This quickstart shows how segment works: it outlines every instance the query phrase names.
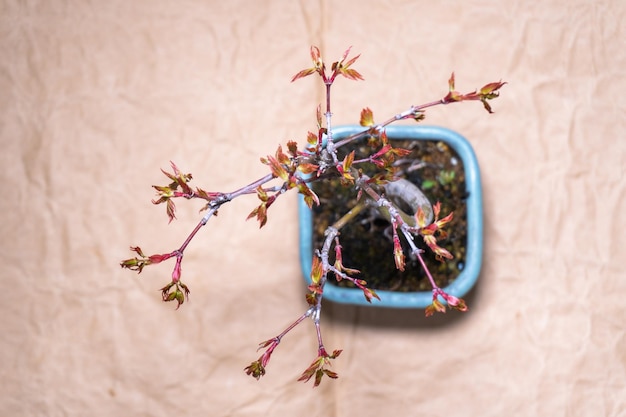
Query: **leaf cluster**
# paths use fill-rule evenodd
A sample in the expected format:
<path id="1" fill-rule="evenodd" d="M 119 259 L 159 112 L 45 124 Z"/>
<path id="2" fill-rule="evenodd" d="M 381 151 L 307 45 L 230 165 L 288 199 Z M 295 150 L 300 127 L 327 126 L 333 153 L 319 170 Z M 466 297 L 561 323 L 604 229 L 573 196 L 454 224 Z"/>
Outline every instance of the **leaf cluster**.
<path id="1" fill-rule="evenodd" d="M 158 198 L 151 202 L 156 205 L 166 203 L 166 212 L 170 222 L 176 218 L 176 207 L 173 199 L 181 197 L 187 199 L 198 198 L 206 200 L 208 203 L 201 211 L 207 209 L 212 201 L 219 197 L 222 193 L 215 193 L 207 192 L 200 188 L 192 189 L 188 184 L 193 178 L 191 173 L 185 174 L 180 171 L 174 162 L 170 162 L 173 173 L 168 172 L 162 169 L 161 172 L 172 181 L 169 185 L 161 186 L 154 185 L 152 186 L 157 192 Z"/>
<path id="2" fill-rule="evenodd" d="M 462 94 L 455 90 L 455 76 L 453 72 L 448 80 L 449 92 L 442 100 L 442 103 L 445 104 L 454 102 L 478 100 L 481 101 L 484 107 L 489 113 L 494 113 L 488 101 L 492 100 L 498 97 L 500 88 L 504 86 L 507 83 L 501 81 L 489 83 L 485 85 L 481 88 L 472 92 L 466 94 Z"/>
<path id="3" fill-rule="evenodd" d="M 323 377 L 326 376 L 332 379 L 338 378 L 338 374 L 335 372 L 330 370 L 331 360 L 336 358 L 341 354 L 342 350 L 334 350 L 332 354 L 328 354 L 325 350 L 321 349 L 319 355 L 303 373 L 298 380 L 299 381 L 307 382 L 314 377 L 314 383 L 313 387 L 319 386 Z"/>
<path id="4" fill-rule="evenodd" d="M 292 77 L 292 82 L 316 73 L 319 74 L 325 84 L 332 84 L 337 76 L 341 75 L 346 78 L 353 80 L 363 80 L 362 76 L 359 72 L 352 68 L 350 68 L 361 55 L 358 55 L 349 59 L 348 58 L 351 48 L 347 49 L 340 60 L 332 63 L 330 73 L 327 73 L 327 69 L 321 55 L 320 51 L 316 46 L 312 46 L 310 50 L 311 58 L 313 63 L 312 67 L 302 70 Z"/>

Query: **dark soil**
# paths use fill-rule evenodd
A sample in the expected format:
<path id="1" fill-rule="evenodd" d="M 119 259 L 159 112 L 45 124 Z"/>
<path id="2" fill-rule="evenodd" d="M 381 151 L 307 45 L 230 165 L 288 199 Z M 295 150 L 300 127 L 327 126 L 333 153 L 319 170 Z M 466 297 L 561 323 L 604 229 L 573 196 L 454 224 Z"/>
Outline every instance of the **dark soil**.
<path id="1" fill-rule="evenodd" d="M 431 273 L 440 287 L 444 287 L 454 280 L 464 266 L 466 251 L 466 197 L 464 169 L 462 161 L 455 151 L 443 142 L 437 141 L 403 140 L 389 140 L 393 146 L 412 150 L 411 154 L 398 161 L 398 176 L 410 180 L 420 188 L 432 203 L 441 202 L 441 218 L 454 210 L 454 220 L 445 227 L 449 237 L 439 240 L 439 244 L 453 254 L 454 259 L 443 262 L 436 260 L 433 254 L 418 236 L 415 242 L 426 251 L 423 255 Z M 355 220 L 341 229 L 340 240 L 344 266 L 360 270 L 359 278 L 366 280 L 372 289 L 406 292 L 431 290 L 430 284 L 418 261 L 405 249 L 406 267 L 404 272 L 398 271 L 394 263 L 390 224 L 372 208 L 359 214 Z M 319 197 L 321 204 L 313 208 L 314 248 L 320 248 L 323 242 L 325 229 L 336 221 L 356 204 L 356 191 L 353 186 L 343 187 L 337 179 L 314 183 L 312 188 Z M 371 154 L 371 149 L 364 142 L 357 146 L 355 160 Z M 344 280 L 338 283 L 331 279 L 329 285 L 354 286 L 348 281 Z"/>

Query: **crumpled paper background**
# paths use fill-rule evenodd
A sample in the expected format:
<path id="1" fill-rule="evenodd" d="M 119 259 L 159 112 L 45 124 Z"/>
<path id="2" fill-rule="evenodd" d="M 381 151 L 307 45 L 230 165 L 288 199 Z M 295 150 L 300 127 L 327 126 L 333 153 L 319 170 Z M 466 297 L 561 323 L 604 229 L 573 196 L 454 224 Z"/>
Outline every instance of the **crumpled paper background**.
<path id="1" fill-rule="evenodd" d="M 345 1 L 12 1 L 0 0 L 0 143 L 2 291 L 1 316 L 0 414 L 4 416 L 363 416 L 503 416 L 626 416 L 626 233 L 626 100 L 625 3 L 620 1 Z M 295 193 L 272 205 L 268 225 L 259 232 L 257 222 L 244 220 L 256 203 L 255 197 L 238 199 L 222 209 L 187 250 L 182 274 L 193 293 L 179 311 L 161 302 L 158 289 L 168 282 L 172 264 L 150 267 L 138 276 L 118 267 L 132 243 L 154 254 L 175 249 L 199 219 L 200 203 L 179 204 L 178 220 L 168 225 L 163 206 L 153 207 L 151 185 L 165 182 L 158 168 L 168 168 L 170 159 L 194 176 L 194 183 L 212 191 L 231 191 L 268 172 L 258 159 L 292 138 L 303 144 L 307 130 L 315 129 L 314 113 L 323 91 L 313 77 L 291 84 L 290 77 L 309 65 L 309 46 L 318 45 L 331 63 L 349 46 L 362 55 L 355 66 L 367 81 L 339 80 L 334 89 L 335 124 L 355 123 L 362 107 L 369 106 L 379 118 L 445 95 L 449 74 L 455 70 L 458 90 L 469 90 L 500 79 L 509 81 L 489 116 L 478 103 L 431 109 L 426 123 L 448 127 L 471 139 L 481 164 L 485 204 L 485 257 L 479 284 L 468 298 L 471 311 L 426 319 L 417 311 L 326 305 L 322 317 L 326 347 L 345 350 L 333 367 L 341 376 L 314 389 L 295 380 L 316 356 L 314 326 L 306 322 L 286 337 L 273 356 L 266 376 L 257 382 L 242 371 L 257 356 L 257 343 L 273 336 L 305 310 L 304 285 L 300 275 Z"/>

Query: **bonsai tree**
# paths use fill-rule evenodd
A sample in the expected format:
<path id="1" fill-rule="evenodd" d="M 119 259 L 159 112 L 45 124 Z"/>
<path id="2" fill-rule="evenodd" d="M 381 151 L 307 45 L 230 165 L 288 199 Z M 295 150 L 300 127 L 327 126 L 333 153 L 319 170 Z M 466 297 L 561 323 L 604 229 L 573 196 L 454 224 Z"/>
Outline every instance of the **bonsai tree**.
<path id="1" fill-rule="evenodd" d="M 274 154 L 261 158 L 261 163 L 267 165 L 269 173 L 231 192 L 213 192 L 191 186 L 192 174 L 183 172 L 172 161 L 169 171 L 161 170 L 168 179 L 167 185 L 153 186 L 158 197 L 152 201 L 155 205 L 164 204 L 170 222 L 176 218 L 175 200 L 202 200 L 204 215 L 179 248 L 167 253 L 147 255 L 139 246 L 130 247 L 135 256 L 121 262 L 122 267 L 141 273 L 145 267 L 172 259 L 174 263 L 170 281 L 160 289 L 163 301 L 177 303 L 177 310 L 189 296 L 190 290 L 181 278 L 181 267 L 185 251 L 196 235 L 214 216 L 221 207 L 237 198 L 248 195 L 256 196 L 258 204 L 249 214 L 248 219 L 256 219 L 262 228 L 268 220 L 268 211 L 278 198 L 292 189 L 301 194 L 309 208 L 321 203 L 310 187 L 311 183 L 339 178 L 343 186 L 358 189 L 357 202 L 354 208 L 326 230 L 323 244 L 316 250 L 311 269 L 311 283 L 305 296 L 308 307 L 296 320 L 275 336 L 259 344 L 259 349 L 265 349 L 260 357 L 245 368 L 245 372 L 257 379 L 264 375 L 271 356 L 285 335 L 307 318 L 311 318 L 314 324 L 318 343 L 317 356 L 300 377 L 300 381 L 313 380 L 314 387 L 319 385 L 323 377 L 337 378 L 337 374 L 330 369 L 331 361 L 340 355 L 341 350 L 328 351 L 323 340 L 320 322 L 325 284 L 329 278 L 349 281 L 359 288 L 368 302 L 380 298 L 374 289 L 368 287 L 367 277 L 359 277 L 359 265 L 343 265 L 340 229 L 353 220 L 358 211 L 373 207 L 390 222 L 393 247 L 392 257 L 398 270 L 404 270 L 407 251 L 417 258 L 432 287 L 432 303 L 424 310 L 427 317 L 437 312 L 446 313 L 446 306 L 464 312 L 468 309 L 464 300 L 448 294 L 436 284 L 415 241 L 421 238 L 442 263 L 453 257 L 439 242 L 446 234 L 445 227 L 453 218 L 453 213 L 441 213 L 439 203 L 431 204 L 423 200 L 415 189 L 396 177 L 395 160 L 406 155 L 410 151 L 392 146 L 385 133 L 385 127 L 401 120 L 411 119 L 417 122 L 423 121 L 427 108 L 468 101 L 479 101 L 488 112 L 493 113 L 489 101 L 497 97 L 504 82 L 491 82 L 477 90 L 464 94 L 456 92 L 454 72 L 449 78 L 447 91 L 442 98 L 419 105 L 413 105 L 404 111 L 377 123 L 370 108 L 364 108 L 361 112 L 359 122 L 363 129 L 358 133 L 334 142 L 332 127 L 332 87 L 339 77 L 357 81 L 364 78 L 353 66 L 359 56 L 350 57 L 350 48 L 328 68 L 317 47 L 313 46 L 310 50 L 312 65 L 293 76 L 292 81 L 314 75 L 318 76 L 325 87 L 325 104 L 317 107 L 317 129 L 307 133 L 304 147 L 293 141 L 278 146 Z M 340 158 L 338 150 L 365 139 L 372 150 L 367 157 L 356 159 L 353 151 Z M 415 210 L 415 214 L 406 213 L 395 202 L 398 197 L 409 202 Z"/>

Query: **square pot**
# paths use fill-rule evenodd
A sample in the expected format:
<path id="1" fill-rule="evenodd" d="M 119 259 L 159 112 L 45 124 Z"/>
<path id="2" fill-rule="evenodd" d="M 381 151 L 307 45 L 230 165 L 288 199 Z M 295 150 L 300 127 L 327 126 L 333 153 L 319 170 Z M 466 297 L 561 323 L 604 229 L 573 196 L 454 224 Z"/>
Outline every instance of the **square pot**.
<path id="1" fill-rule="evenodd" d="M 391 140 L 410 140 L 443 142 L 456 151 L 463 163 L 465 178 L 467 230 L 465 261 L 464 265 L 458 276 L 444 289 L 448 294 L 462 298 L 475 284 L 481 269 L 482 257 L 483 224 L 482 215 L 482 193 L 479 168 L 475 154 L 469 142 L 456 132 L 444 128 L 432 126 L 391 126 L 386 128 L 387 137 Z M 324 289 L 323 299 L 339 303 L 398 308 L 424 308 L 432 303 L 432 291 L 399 292 L 375 289 L 381 300 L 374 299 L 371 304 L 367 302 L 361 289 L 337 286 L 333 277 L 329 277 Z M 299 241 L 301 269 L 307 285 L 311 284 L 310 279 L 311 268 L 314 251 L 313 242 L 313 214 L 304 201 L 303 196 L 299 195 L 298 207 L 300 236 Z M 333 137 L 336 141 L 366 129 L 357 125 L 337 127 L 333 129 Z M 359 269 L 359 265 L 345 265 L 354 268 Z M 367 275 L 359 277 L 368 281 Z M 392 256 L 389 252 L 389 258 L 392 262 Z M 381 236 L 373 236 L 380 240 Z M 445 241 L 442 245 L 445 249 Z"/>

